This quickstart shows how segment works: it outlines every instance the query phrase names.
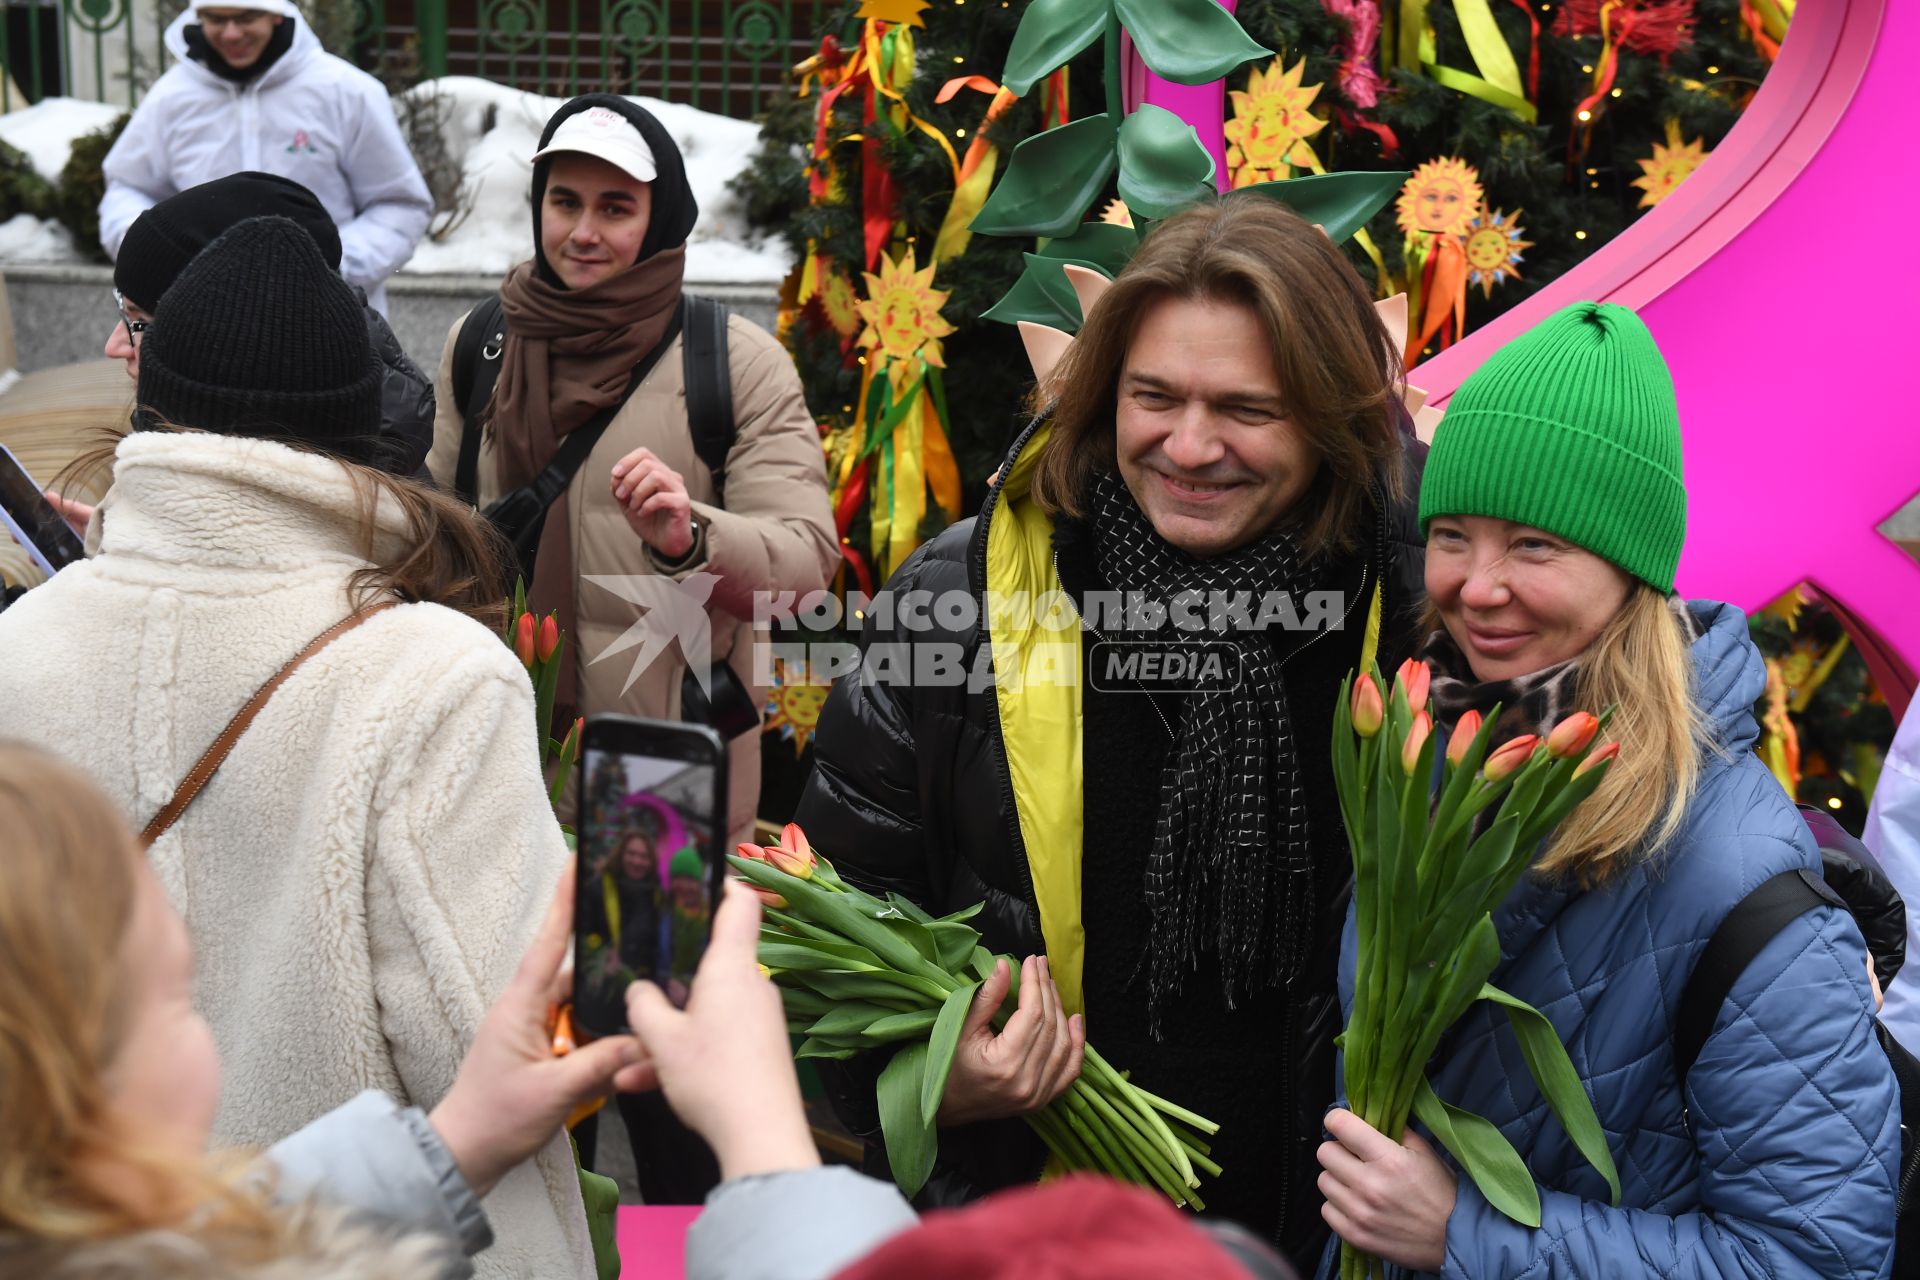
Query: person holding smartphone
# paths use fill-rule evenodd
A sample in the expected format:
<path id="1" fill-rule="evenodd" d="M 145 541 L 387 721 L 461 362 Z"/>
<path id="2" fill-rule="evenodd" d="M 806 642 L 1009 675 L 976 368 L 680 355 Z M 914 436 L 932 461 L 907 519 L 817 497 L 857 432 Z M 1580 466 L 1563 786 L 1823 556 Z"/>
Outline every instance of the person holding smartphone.
<path id="1" fill-rule="evenodd" d="M 531 681 L 499 634 L 507 591 L 489 532 L 461 503 L 377 468 L 382 369 L 371 348 L 360 302 L 295 222 L 268 217 L 242 222 L 203 251 L 169 288 L 142 343 L 136 428 L 116 447 L 111 504 L 96 551 L 0 614 L 0 736 L 38 741 L 87 771 L 134 822 L 149 826 L 239 711 L 315 639 L 350 625 L 278 685 L 191 805 L 150 845 L 149 860 L 199 954 L 191 995 L 210 1026 L 227 1076 L 210 1128 L 220 1145 L 266 1146 L 376 1085 L 405 1104 L 430 1109 L 449 1095 L 467 1045 L 529 944 L 570 856 L 541 774 Z M 476 1263 L 481 1276 L 575 1275 L 592 1267 L 592 1250 L 570 1147 L 557 1135 L 484 1198 L 497 1241 Z"/>

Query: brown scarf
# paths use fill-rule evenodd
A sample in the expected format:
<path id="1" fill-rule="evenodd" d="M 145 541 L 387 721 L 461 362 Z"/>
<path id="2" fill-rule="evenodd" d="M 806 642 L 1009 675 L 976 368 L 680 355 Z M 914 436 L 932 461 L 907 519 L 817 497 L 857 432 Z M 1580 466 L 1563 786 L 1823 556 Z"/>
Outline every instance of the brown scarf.
<path id="1" fill-rule="evenodd" d="M 664 249 L 635 265 L 583 290 L 569 290 L 541 279 L 533 262 L 520 263 L 505 280 L 500 296 L 508 331 L 490 420 L 496 435 L 497 479 L 502 494 L 531 483 L 550 462 L 565 435 L 620 399 L 634 369 L 661 341 L 679 304 L 684 272 L 685 245 Z M 575 580 L 566 492 L 549 509 L 538 547 L 527 604 L 536 614 L 555 613 L 577 659 L 563 664 L 556 699 L 556 723 L 571 717 L 577 704 L 578 637 L 575 633 Z M 586 476 L 585 483 L 605 483 L 607 478 Z"/>

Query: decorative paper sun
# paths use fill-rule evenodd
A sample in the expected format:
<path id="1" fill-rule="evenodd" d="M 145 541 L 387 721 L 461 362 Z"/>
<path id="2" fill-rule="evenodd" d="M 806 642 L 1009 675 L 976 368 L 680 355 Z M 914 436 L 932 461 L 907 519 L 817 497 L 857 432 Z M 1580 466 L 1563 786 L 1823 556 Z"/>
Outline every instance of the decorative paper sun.
<path id="1" fill-rule="evenodd" d="M 945 368 L 939 339 L 955 330 L 939 315 L 949 293 L 932 289 L 934 266 L 917 271 L 911 248 L 898 262 L 883 255 L 880 274 L 864 273 L 868 297 L 855 305 L 866 325 L 857 342 L 882 364 L 896 397 L 906 392 L 923 371 L 923 365 Z"/>
<path id="2" fill-rule="evenodd" d="M 763 731 L 793 743 L 796 757 L 802 754 L 817 728 L 821 709 L 830 691 L 830 683 L 815 683 L 807 661 L 796 663 L 776 658 L 773 667 L 773 681 L 765 708 Z"/>
<path id="3" fill-rule="evenodd" d="M 1523 260 L 1523 252 L 1534 244 L 1523 239 L 1524 229 L 1517 223 L 1522 211 L 1517 209 L 1511 215 L 1483 209 L 1470 225 L 1464 241 L 1464 249 L 1470 269 L 1468 282 L 1482 286 L 1484 297 L 1490 297 L 1492 287 L 1503 279 L 1520 277 L 1518 266 Z"/>
<path id="4" fill-rule="evenodd" d="M 1130 227 L 1134 225 L 1130 211 L 1122 199 L 1116 198 L 1107 204 L 1100 214 L 1099 220 L 1103 223 Z"/>
<path id="5" fill-rule="evenodd" d="M 1481 210 L 1483 195 L 1476 168 L 1456 158 L 1444 157 L 1425 162 L 1416 169 L 1403 187 L 1396 204 L 1397 223 L 1407 236 L 1422 233 L 1461 236 Z"/>
<path id="6" fill-rule="evenodd" d="M 918 27 L 924 26 L 921 14 L 930 4 L 932 0 L 864 0 L 855 17 L 862 20 L 874 20 Z"/>
<path id="7" fill-rule="evenodd" d="M 1292 177 L 1294 169 L 1313 169 L 1318 159 L 1306 140 L 1325 127 L 1326 121 L 1314 116 L 1309 109 L 1321 86 L 1302 86 L 1305 63 L 1304 57 L 1290 69 L 1282 67 L 1278 57 L 1266 68 L 1252 70 L 1246 91 L 1232 91 L 1234 118 L 1226 123 L 1224 132 L 1229 145 L 1225 156 L 1235 187 Z"/>
<path id="8" fill-rule="evenodd" d="M 1678 122 L 1669 120 L 1666 127 L 1667 143 L 1653 143 L 1651 158 L 1637 160 L 1644 173 L 1630 184 L 1643 190 L 1638 207 L 1649 208 L 1660 204 L 1704 161 L 1706 154 L 1701 137 L 1685 142 L 1681 140 Z"/>
<path id="9" fill-rule="evenodd" d="M 843 272 L 836 268 L 829 273 L 825 273 L 817 296 L 823 313 L 831 326 L 844 337 L 851 336 L 859 329 L 861 322 L 857 295 L 851 282 Z"/>

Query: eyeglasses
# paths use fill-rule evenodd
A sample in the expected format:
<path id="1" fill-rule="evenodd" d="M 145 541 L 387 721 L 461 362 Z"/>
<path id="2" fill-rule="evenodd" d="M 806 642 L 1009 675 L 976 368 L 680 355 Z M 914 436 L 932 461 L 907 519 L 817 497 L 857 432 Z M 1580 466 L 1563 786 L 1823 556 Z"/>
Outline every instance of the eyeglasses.
<path id="1" fill-rule="evenodd" d="M 271 25 L 275 15 L 269 12 L 256 10 L 244 10 L 231 13 L 218 13 L 203 10 L 197 15 L 204 31 L 220 30 L 227 27 L 244 28 L 259 25 Z"/>
<path id="2" fill-rule="evenodd" d="M 138 347 L 140 341 L 140 337 L 153 323 L 149 320 L 135 320 L 129 315 L 125 298 L 119 289 L 113 291 L 116 308 L 128 334 L 130 343 Z"/>

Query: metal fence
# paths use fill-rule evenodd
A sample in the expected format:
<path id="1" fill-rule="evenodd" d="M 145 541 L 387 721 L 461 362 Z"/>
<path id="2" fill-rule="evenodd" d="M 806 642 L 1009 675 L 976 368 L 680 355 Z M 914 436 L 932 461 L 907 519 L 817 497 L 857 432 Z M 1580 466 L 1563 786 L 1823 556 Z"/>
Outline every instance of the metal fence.
<path id="1" fill-rule="evenodd" d="M 828 0 L 301 0 L 310 23 L 330 49 L 395 84 L 448 74 L 480 76 L 525 90 L 559 97 L 598 90 L 658 97 L 741 118 L 752 116 L 787 68 L 813 51 Z M 177 0 L 33 0 L 5 5 L 0 31 L 0 111 L 57 94 L 131 106 L 169 63 L 161 35 L 181 6 Z"/>

